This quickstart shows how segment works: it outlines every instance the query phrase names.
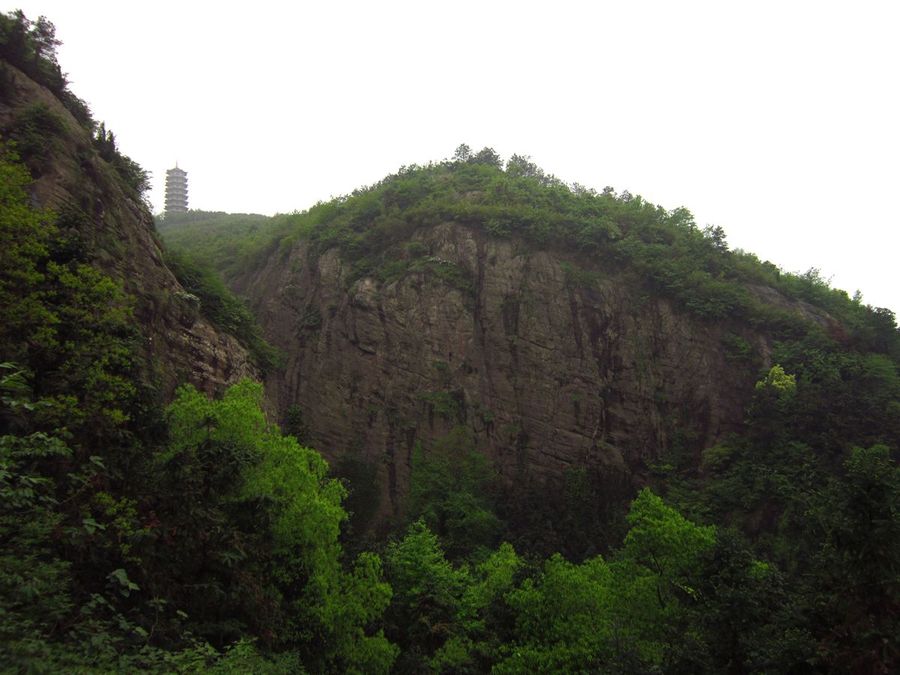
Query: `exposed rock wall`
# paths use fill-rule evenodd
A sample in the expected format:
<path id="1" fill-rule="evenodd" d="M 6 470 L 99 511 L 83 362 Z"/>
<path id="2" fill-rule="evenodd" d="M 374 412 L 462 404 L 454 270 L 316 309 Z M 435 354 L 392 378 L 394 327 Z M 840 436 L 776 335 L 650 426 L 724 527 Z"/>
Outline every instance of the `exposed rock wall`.
<path id="1" fill-rule="evenodd" d="M 569 465 L 623 468 L 640 475 L 665 450 L 677 444 L 696 453 L 740 425 L 755 380 L 769 350 L 763 338 L 737 326 L 704 323 L 674 309 L 666 300 L 651 296 L 628 273 L 592 267 L 592 284 L 573 280 L 574 263 L 559 253 L 535 250 L 516 240 L 497 240 L 469 228 L 449 223 L 415 233 L 428 264 L 385 285 L 369 277 L 350 282 L 350 267 L 334 249 L 318 255 L 303 241 L 283 255 L 275 254 L 262 269 L 240 281 L 238 290 L 249 297 L 270 340 L 288 355 L 286 368 L 268 379 L 269 394 L 282 412 L 294 403 L 302 408 L 312 444 L 334 461 L 349 453 L 377 465 L 388 503 L 396 508 L 407 486 L 411 454 L 416 439 L 432 439 L 458 424 L 468 425 L 502 474 L 512 481 L 524 470 L 533 474 L 559 474 Z M 737 338 L 750 345 L 757 357 L 748 359 L 730 354 L 722 341 Z"/>

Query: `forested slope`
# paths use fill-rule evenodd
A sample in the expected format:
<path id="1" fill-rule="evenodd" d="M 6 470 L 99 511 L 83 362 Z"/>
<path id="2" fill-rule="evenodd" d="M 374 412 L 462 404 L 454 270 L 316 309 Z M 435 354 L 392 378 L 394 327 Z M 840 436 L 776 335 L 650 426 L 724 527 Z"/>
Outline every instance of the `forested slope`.
<path id="1" fill-rule="evenodd" d="M 15 152 L 28 168 L 33 179 L 27 189 L 33 204 L 52 211 L 61 253 L 66 260 L 89 264 L 109 275 L 134 297 L 134 309 L 142 339 L 140 350 L 148 376 L 171 393 L 177 382 L 187 379 L 210 391 L 256 371 L 244 347 L 225 331 L 217 329 L 163 261 L 163 254 L 147 207 L 141 197 L 148 185 L 146 172 L 118 150 L 114 134 L 93 120 L 85 104 L 67 90 L 56 65 L 44 58 L 53 44 L 44 45 L 40 58 L 34 58 L 33 36 L 24 35 L 15 20 L 6 25 L 5 59 L 0 77 L 0 129 L 7 150 Z"/>

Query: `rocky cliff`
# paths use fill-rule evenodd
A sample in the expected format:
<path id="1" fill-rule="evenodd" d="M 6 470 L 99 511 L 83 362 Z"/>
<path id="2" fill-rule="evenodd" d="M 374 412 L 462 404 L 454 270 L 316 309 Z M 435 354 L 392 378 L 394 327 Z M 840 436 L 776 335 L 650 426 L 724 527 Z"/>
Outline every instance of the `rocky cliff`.
<path id="1" fill-rule="evenodd" d="M 649 294 L 634 274 L 515 239 L 496 239 L 477 229 L 449 222 L 415 231 L 413 248 L 424 253 L 418 268 L 387 284 L 367 275 L 354 281 L 351 266 L 334 247 L 321 254 L 303 239 L 239 282 L 239 290 L 249 297 L 270 340 L 288 355 L 285 369 L 269 378 L 268 390 L 282 412 L 295 404 L 302 408 L 312 444 L 334 461 L 350 453 L 379 467 L 385 505 L 397 508 L 407 485 L 415 441 L 433 439 L 458 424 L 467 426 L 507 480 L 529 475 L 559 475 L 570 465 L 640 476 L 669 449 L 697 453 L 740 425 L 760 368 L 767 365 L 770 344 L 764 336 L 734 321 L 703 322 L 660 296 Z M 583 265 L 590 270 L 590 281 L 578 278 Z"/>
<path id="2" fill-rule="evenodd" d="M 86 258 L 122 283 L 126 291 L 135 297 L 135 317 L 144 334 L 149 376 L 155 380 L 164 393 L 170 393 L 177 384 L 188 381 L 207 391 L 215 391 L 234 380 L 257 373 L 245 349 L 231 336 L 218 330 L 203 317 L 193 296 L 187 294 L 165 264 L 148 207 L 114 167 L 98 153 L 92 132 L 76 119 L 54 94 L 9 63 L 2 62 L 3 87 L 0 99 L 0 131 L 4 140 L 11 140 L 36 179 L 31 187 L 33 204 L 56 212 L 63 231 L 77 239 Z"/>

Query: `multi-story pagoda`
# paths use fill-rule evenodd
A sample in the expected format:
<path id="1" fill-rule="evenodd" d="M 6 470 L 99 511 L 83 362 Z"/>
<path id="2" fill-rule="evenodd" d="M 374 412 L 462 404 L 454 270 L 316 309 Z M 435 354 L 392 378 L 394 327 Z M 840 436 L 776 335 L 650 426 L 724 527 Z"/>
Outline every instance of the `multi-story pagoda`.
<path id="1" fill-rule="evenodd" d="M 179 168 L 176 163 L 176 167 L 167 171 L 166 176 L 165 205 L 165 210 L 166 214 L 187 212 L 188 208 L 187 173 Z"/>

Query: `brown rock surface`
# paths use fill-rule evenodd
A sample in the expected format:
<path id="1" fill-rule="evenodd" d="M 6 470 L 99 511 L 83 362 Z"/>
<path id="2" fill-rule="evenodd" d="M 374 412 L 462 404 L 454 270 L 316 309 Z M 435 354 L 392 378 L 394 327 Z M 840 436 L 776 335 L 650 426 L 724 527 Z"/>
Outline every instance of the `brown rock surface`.
<path id="1" fill-rule="evenodd" d="M 696 453 L 739 426 L 759 369 L 769 352 L 765 339 L 741 327 L 703 322 L 675 309 L 667 300 L 649 296 L 638 281 L 623 271 L 591 269 L 597 281 L 587 286 L 566 280 L 571 258 L 562 253 L 532 249 L 521 241 L 493 239 L 467 227 L 449 223 L 418 231 L 414 236 L 428 252 L 426 271 L 410 272 L 397 281 L 383 284 L 369 277 L 351 281 L 350 268 L 333 249 L 319 256 L 303 240 L 282 256 L 274 255 L 260 270 L 238 282 L 239 291 L 249 297 L 269 339 L 288 354 L 286 368 L 268 378 L 269 395 L 281 411 L 297 403 L 310 430 L 310 442 L 333 461 L 350 453 L 378 465 L 387 503 L 396 509 L 408 483 L 411 452 L 416 440 L 435 438 L 459 423 L 469 427 L 502 474 L 512 481 L 523 469 L 533 475 L 560 474 L 569 465 L 624 468 L 639 475 L 676 441 Z M 754 346 L 756 361 L 730 359 L 722 340 L 730 330 Z"/>

